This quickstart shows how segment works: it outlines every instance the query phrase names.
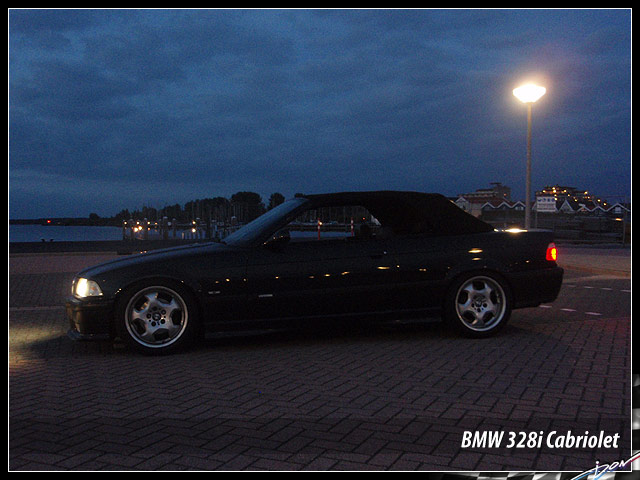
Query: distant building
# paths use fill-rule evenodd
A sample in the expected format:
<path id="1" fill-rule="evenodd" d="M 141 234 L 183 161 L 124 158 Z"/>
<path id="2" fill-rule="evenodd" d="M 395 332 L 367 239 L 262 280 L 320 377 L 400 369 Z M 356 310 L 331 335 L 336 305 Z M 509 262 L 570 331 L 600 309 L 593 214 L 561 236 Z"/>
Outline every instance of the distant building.
<path id="1" fill-rule="evenodd" d="M 586 190 L 568 186 L 558 185 L 547 186 L 537 192 L 535 200 L 532 204 L 532 211 L 538 214 L 586 214 L 590 216 L 624 217 L 628 219 L 632 206 L 628 203 L 619 203 L 611 204 Z M 494 220 L 508 223 L 512 220 L 518 219 L 523 215 L 525 208 L 524 202 L 510 200 L 511 188 L 495 181 L 489 188 L 479 189 L 471 193 L 460 194 L 452 201 L 461 209 L 473 215 L 490 221 Z"/>
<path id="2" fill-rule="evenodd" d="M 534 207 L 535 211 L 542 213 L 555 213 L 559 210 L 557 205 L 558 201 L 553 195 L 542 195 L 536 194 L 536 201 Z"/>
<path id="3" fill-rule="evenodd" d="M 607 201 L 594 195 L 587 190 L 579 189 L 575 187 L 558 185 L 554 185 L 552 186 L 546 186 L 541 190 L 536 193 L 536 198 L 541 197 L 552 197 L 557 201 L 562 201 L 567 200 L 570 202 L 575 202 L 586 205 L 599 205 L 606 209 L 608 208 Z"/>
<path id="4" fill-rule="evenodd" d="M 502 202 L 511 203 L 511 191 L 510 187 L 504 185 L 500 182 L 493 182 L 489 188 L 480 189 L 470 193 L 458 194 L 457 198 L 454 203 L 463 210 L 477 217 L 482 214 L 482 207 L 488 202 L 495 204 L 501 204 Z"/>
<path id="5" fill-rule="evenodd" d="M 611 214 L 622 214 L 630 211 L 629 206 L 625 206 L 619 203 L 612 205 L 602 198 L 598 197 L 586 190 L 580 189 L 574 187 L 559 185 L 554 185 L 545 187 L 536 193 L 536 199 L 533 209 L 540 213 L 588 213 L 596 215 Z"/>

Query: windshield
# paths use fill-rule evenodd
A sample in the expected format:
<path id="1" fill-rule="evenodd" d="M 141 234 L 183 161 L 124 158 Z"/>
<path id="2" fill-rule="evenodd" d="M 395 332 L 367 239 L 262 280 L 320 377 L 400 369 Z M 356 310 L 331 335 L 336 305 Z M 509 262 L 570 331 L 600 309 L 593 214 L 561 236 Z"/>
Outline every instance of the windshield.
<path id="1" fill-rule="evenodd" d="M 224 239 L 224 243 L 231 245 L 248 245 L 275 231 L 280 224 L 286 224 L 289 214 L 295 210 L 301 205 L 307 201 L 305 198 L 297 198 L 281 204 L 252 221 Z"/>

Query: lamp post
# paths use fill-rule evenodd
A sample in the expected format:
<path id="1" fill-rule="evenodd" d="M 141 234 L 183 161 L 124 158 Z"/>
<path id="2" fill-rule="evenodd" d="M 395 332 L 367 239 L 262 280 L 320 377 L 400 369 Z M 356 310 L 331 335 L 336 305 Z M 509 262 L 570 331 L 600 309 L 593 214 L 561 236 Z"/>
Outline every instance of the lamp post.
<path id="1" fill-rule="evenodd" d="M 528 121 L 527 136 L 527 157 L 526 180 L 525 220 L 525 229 L 530 229 L 531 217 L 531 206 L 530 202 L 531 198 L 531 147 L 532 125 L 532 104 L 542 97 L 547 91 L 544 87 L 531 84 L 527 84 L 513 90 L 513 94 L 521 101 L 527 105 L 527 117 Z"/>

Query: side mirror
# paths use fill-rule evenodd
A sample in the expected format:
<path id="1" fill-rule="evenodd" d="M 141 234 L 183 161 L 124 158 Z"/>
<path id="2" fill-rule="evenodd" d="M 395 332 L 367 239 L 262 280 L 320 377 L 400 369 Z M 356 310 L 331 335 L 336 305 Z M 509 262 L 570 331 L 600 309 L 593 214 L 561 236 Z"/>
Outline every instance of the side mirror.
<path id="1" fill-rule="evenodd" d="M 277 232 L 270 238 L 265 242 L 264 241 L 264 246 L 270 249 L 274 250 L 278 250 L 284 247 L 290 240 L 290 234 L 289 230 L 285 229 Z"/>

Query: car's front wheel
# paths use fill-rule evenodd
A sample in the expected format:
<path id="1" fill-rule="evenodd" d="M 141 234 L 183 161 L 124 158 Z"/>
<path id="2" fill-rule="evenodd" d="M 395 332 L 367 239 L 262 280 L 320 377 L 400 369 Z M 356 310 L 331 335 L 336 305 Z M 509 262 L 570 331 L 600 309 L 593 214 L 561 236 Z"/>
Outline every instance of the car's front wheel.
<path id="1" fill-rule="evenodd" d="M 140 284 L 127 289 L 120 298 L 116 307 L 116 328 L 121 339 L 132 348 L 147 354 L 160 354 L 173 352 L 186 347 L 192 343 L 198 330 L 197 326 L 198 322 L 197 306 L 192 294 L 180 285 L 162 281 Z"/>
<path id="2" fill-rule="evenodd" d="M 467 336 L 476 337 L 485 337 L 493 334 L 505 326 L 510 316 L 512 307 L 510 291 L 506 282 L 496 274 L 484 272 L 478 272 L 465 275 L 457 280 L 450 288 L 446 298 L 444 312 L 445 320 L 459 332 Z"/>

